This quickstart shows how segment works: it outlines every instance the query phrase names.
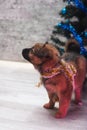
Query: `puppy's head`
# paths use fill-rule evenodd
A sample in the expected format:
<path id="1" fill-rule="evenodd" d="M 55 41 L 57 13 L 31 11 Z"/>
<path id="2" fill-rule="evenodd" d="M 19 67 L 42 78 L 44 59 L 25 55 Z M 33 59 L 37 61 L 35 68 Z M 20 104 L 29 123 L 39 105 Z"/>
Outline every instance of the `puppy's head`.
<path id="1" fill-rule="evenodd" d="M 49 44 L 45 43 L 47 44 L 36 43 L 38 44 L 36 44 L 31 48 L 29 48 L 23 49 L 22 53 L 23 57 L 34 65 L 39 65 L 46 62 L 48 60 L 57 60 L 58 58 L 59 52 L 58 51 L 53 45 Z"/>

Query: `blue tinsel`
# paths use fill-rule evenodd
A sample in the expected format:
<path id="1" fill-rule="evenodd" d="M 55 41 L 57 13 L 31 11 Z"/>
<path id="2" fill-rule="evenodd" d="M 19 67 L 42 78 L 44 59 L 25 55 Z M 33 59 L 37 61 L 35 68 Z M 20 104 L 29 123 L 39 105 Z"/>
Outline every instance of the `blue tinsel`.
<path id="1" fill-rule="evenodd" d="M 58 27 L 61 27 L 62 29 L 70 31 L 73 35 L 74 37 L 78 42 L 79 43 L 81 52 L 80 53 L 86 56 L 87 56 L 87 51 L 84 47 L 83 45 L 83 41 L 82 37 L 78 34 L 77 33 L 75 29 L 72 25 L 68 24 L 60 23 L 59 22 Z"/>
<path id="2" fill-rule="evenodd" d="M 68 1 L 68 5 L 69 4 L 72 2 L 76 7 L 80 9 L 84 12 L 86 13 L 87 12 L 87 8 L 86 8 L 81 0 L 66 0 Z"/>

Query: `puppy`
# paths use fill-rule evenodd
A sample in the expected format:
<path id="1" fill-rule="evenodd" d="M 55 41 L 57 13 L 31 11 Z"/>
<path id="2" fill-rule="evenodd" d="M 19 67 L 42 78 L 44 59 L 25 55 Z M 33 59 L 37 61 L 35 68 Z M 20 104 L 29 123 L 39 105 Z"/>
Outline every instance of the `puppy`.
<path id="1" fill-rule="evenodd" d="M 66 43 L 66 51 L 64 55 L 62 56 L 59 55 L 59 51 L 52 45 L 48 43 L 44 44 L 37 43 L 31 48 L 29 48 L 23 49 L 22 54 L 24 58 L 34 65 L 34 67 L 38 70 L 41 75 L 42 79 L 42 82 L 46 89 L 48 94 L 49 100 L 49 102 L 43 106 L 47 109 L 52 109 L 57 101 L 58 103 L 59 101 L 59 107 L 57 112 L 55 116 L 57 118 L 62 118 L 66 116 L 70 103 L 73 90 L 74 90 L 75 94 L 75 103 L 79 104 L 83 103 L 81 101 L 81 93 L 83 84 L 86 74 L 86 59 L 78 53 L 80 53 L 80 48 L 78 44 L 75 40 L 71 39 L 73 40 L 68 41 L 68 43 Z"/>

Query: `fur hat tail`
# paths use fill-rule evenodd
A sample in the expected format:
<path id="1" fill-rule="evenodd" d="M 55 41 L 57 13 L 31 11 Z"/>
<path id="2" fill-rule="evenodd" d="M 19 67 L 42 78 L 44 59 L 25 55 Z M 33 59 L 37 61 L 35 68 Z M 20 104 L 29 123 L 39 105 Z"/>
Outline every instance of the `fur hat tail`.
<path id="1" fill-rule="evenodd" d="M 68 42 L 66 44 L 65 48 L 65 52 L 72 52 L 80 54 L 80 46 L 78 42 L 74 39 L 72 39 L 68 40 Z"/>

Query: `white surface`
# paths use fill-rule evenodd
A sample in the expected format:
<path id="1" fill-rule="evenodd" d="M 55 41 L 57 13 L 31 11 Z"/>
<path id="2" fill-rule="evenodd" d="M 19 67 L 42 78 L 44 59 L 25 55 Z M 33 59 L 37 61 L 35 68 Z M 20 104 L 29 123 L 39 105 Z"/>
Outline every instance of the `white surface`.
<path id="1" fill-rule="evenodd" d="M 72 104 L 70 107 L 67 117 L 63 119 L 55 119 L 54 117 L 56 110 L 47 110 L 42 107 L 44 103 L 46 103 L 48 100 L 47 94 L 44 88 L 42 87 L 39 88 L 35 87 L 35 86 L 39 80 L 39 75 L 35 69 L 28 63 L 6 62 L 0 61 L 0 130 L 87 130 L 87 101 L 86 97 L 83 101 L 83 104 L 85 104 L 81 107 L 76 106 Z"/>

